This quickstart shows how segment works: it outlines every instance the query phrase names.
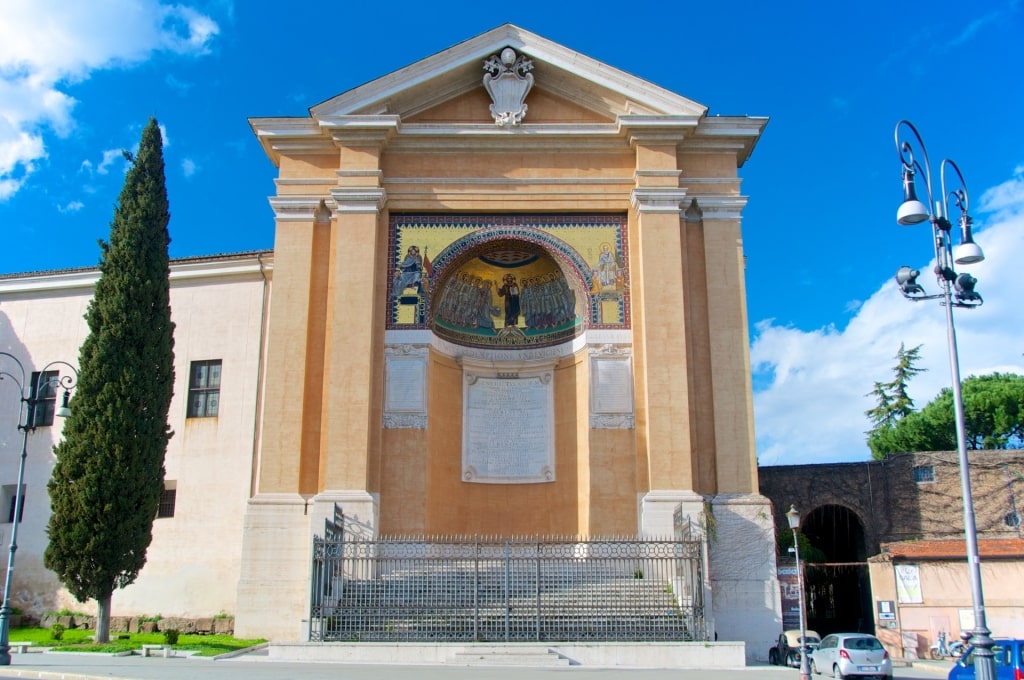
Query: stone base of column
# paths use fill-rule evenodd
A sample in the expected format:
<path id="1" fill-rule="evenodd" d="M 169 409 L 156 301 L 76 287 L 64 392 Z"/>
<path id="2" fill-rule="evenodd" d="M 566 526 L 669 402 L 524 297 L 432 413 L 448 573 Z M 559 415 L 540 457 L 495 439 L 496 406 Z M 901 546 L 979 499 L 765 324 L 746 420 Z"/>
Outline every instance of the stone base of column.
<path id="1" fill-rule="evenodd" d="M 379 495 L 363 490 L 326 490 L 315 495 L 311 500 L 311 513 L 313 532 L 318 535 L 323 535 L 325 527 L 325 520 L 334 520 L 336 506 L 341 509 L 346 533 L 368 539 L 376 538 L 378 534 L 379 520 Z"/>
<path id="2" fill-rule="evenodd" d="M 299 494 L 259 494 L 249 500 L 244 521 L 241 565 L 236 607 L 234 636 L 242 638 L 265 638 L 272 641 L 297 642 L 302 640 L 305 620 L 309 618 L 309 594 L 311 551 L 309 506 L 306 499 Z"/>
<path id="3" fill-rule="evenodd" d="M 745 641 L 747 662 L 767 661 L 768 651 L 782 627 L 781 600 L 776 564 L 775 527 L 771 502 L 760 494 L 722 494 L 712 498 L 709 505 L 711 512 L 707 520 L 713 621 L 719 640 Z"/>
<path id="4" fill-rule="evenodd" d="M 652 490 L 640 496 L 639 519 L 640 536 L 647 538 L 669 538 L 674 536 L 675 527 L 674 522 L 676 509 L 681 507 L 682 515 L 697 521 L 703 512 L 705 500 L 703 496 L 692 491 L 680 490 Z"/>

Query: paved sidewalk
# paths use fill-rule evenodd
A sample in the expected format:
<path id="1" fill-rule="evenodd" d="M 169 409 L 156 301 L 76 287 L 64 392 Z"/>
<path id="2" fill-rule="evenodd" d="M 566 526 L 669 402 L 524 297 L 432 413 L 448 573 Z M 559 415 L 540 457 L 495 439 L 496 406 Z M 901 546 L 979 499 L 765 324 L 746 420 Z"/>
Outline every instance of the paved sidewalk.
<path id="1" fill-rule="evenodd" d="M 797 669 L 763 665 L 731 670 L 697 670 L 573 667 L 564 668 L 518 667 L 368 665 L 283 662 L 269 660 L 265 651 L 250 653 L 230 659 L 215 659 L 194 657 L 154 658 L 77 653 L 29 653 L 12 655 L 12 666 L 0 667 L 0 678 L 24 678 L 38 680 L 335 680 L 341 677 L 350 680 L 521 680 L 525 677 L 561 680 L 569 673 L 573 680 L 631 680 L 638 677 L 647 680 L 798 680 Z M 912 668 L 896 668 L 895 679 L 916 678 L 935 679 L 944 678 L 951 664 L 947 662 L 916 662 Z"/>

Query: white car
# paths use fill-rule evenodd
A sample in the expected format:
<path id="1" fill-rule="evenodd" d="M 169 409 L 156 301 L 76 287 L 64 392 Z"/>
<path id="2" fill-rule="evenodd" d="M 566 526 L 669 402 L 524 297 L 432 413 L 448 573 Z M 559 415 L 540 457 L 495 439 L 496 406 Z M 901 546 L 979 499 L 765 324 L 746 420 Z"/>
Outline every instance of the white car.
<path id="1" fill-rule="evenodd" d="M 809 654 L 811 672 L 816 674 L 825 673 L 837 679 L 857 677 L 869 677 L 892 680 L 893 676 L 892 662 L 880 641 L 874 635 L 857 633 L 828 634 L 816 649 Z"/>

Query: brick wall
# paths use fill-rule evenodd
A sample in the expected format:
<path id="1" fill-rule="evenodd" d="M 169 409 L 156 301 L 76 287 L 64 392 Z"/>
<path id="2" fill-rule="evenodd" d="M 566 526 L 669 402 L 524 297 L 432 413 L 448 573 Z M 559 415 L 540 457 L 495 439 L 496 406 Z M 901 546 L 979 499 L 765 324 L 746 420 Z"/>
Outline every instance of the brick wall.
<path id="1" fill-rule="evenodd" d="M 789 466 L 759 467 L 760 492 L 772 501 L 777 529 L 788 529 L 785 514 L 794 504 L 804 518 L 826 505 L 844 508 L 860 520 L 863 527 L 865 547 L 868 556 L 878 554 L 880 542 L 961 537 L 964 531 L 958 458 L 956 451 L 899 454 L 883 461 Z M 1021 527 L 1008 525 L 1005 518 L 1016 509 L 1018 518 L 1024 516 L 1024 450 L 998 451 L 969 451 L 972 492 L 978 533 L 986 538 L 1020 537 Z M 934 482 L 915 482 L 915 468 L 931 468 Z"/>

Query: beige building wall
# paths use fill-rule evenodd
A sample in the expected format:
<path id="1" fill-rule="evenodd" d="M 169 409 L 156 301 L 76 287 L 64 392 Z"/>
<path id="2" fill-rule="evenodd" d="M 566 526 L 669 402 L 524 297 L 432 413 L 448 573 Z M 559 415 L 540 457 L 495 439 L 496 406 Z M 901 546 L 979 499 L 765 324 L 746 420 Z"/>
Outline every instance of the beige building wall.
<path id="1" fill-rule="evenodd" d="M 224 584 L 237 582 L 240 566 L 243 517 L 252 482 L 262 338 L 272 261 L 270 253 L 175 261 L 171 273 L 171 303 L 175 332 L 175 387 L 168 417 L 173 431 L 165 459 L 166 485 L 176 487 L 175 516 L 156 519 L 146 564 L 135 584 L 114 593 L 112 603 L 114 615 L 210 616 L 235 612 L 235 589 Z M 88 332 L 84 317 L 98 272 L 93 269 L 0 278 L 0 349 L 20 358 L 27 371 L 38 370 L 47 362 L 61 360 L 77 366 L 79 348 Z M 42 563 L 50 510 L 46 484 L 54 463 L 52 448 L 60 434 L 61 420 L 58 416 L 52 427 L 40 427 L 30 435 L 26 470 L 24 519 L 19 528 L 12 605 L 36 615 L 65 608 L 92 613 L 94 602 L 77 603 Z M 221 359 L 223 373 L 219 416 L 212 418 L 186 418 L 190 362 Z M 16 409 L 17 391 L 7 379 L 0 386 L 0 483 L 15 485 L 22 437 L 14 426 L 24 418 Z M 9 542 L 12 524 L 0 524 L 4 544 Z M 0 370 L 12 370 L 12 363 L 0 357 Z"/>
<path id="2" fill-rule="evenodd" d="M 928 658 L 929 647 L 936 642 L 939 631 L 946 632 L 948 644 L 959 638 L 962 632 L 974 629 L 974 615 L 968 567 L 964 556 L 941 559 L 894 559 L 885 553 L 868 561 L 877 635 L 894 658 Z M 1024 604 L 1020 597 L 1020 585 L 1024 580 L 1024 563 L 1021 559 L 1023 543 L 1018 539 L 1002 539 L 1006 546 L 1013 546 L 1010 553 L 1000 550 L 1005 555 L 999 559 L 982 551 L 981 572 L 987 625 L 994 637 L 1024 637 Z M 897 592 L 895 568 L 897 564 L 916 566 L 920 581 L 920 598 L 908 597 Z M 893 618 L 879 618 L 879 602 L 892 603 Z M 1000 543 L 989 539 L 981 543 L 995 544 Z"/>

